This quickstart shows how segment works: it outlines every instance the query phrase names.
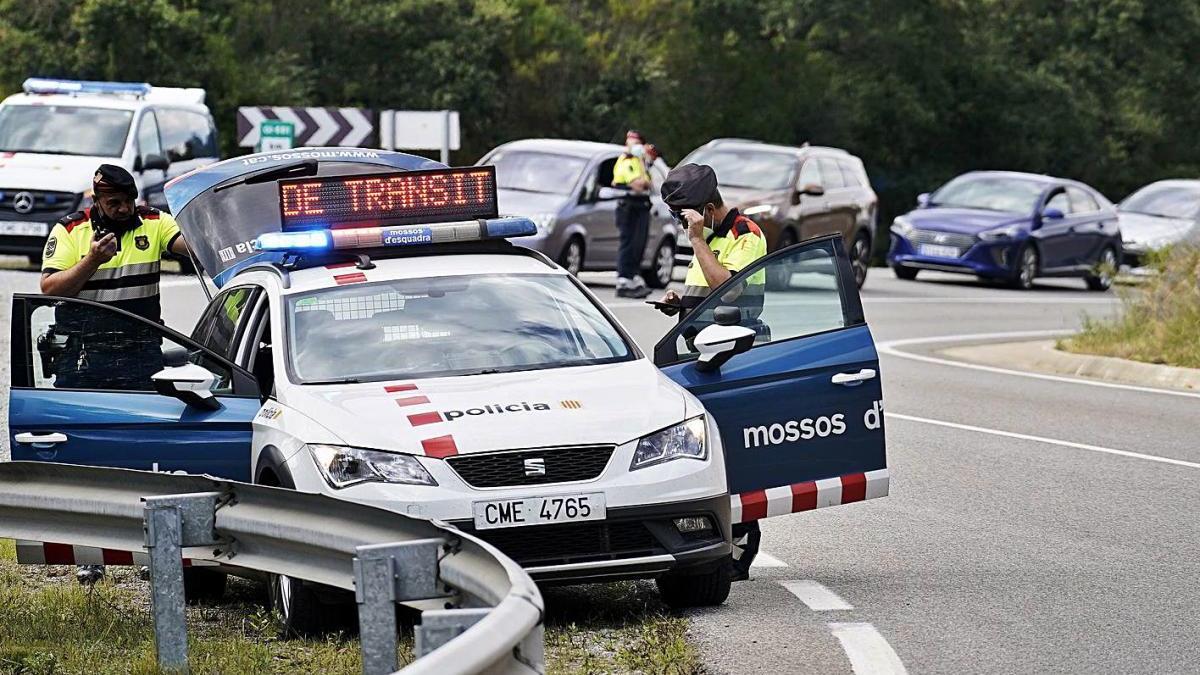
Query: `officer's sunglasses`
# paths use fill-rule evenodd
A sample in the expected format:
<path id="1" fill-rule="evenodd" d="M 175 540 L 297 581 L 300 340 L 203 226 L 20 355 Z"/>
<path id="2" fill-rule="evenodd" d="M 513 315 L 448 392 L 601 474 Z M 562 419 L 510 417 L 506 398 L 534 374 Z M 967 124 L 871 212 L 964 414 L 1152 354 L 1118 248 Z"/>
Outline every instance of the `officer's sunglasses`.
<path id="1" fill-rule="evenodd" d="M 696 211 L 699 213 L 703 213 L 702 206 L 698 207 L 686 206 L 688 207 L 682 207 L 677 210 L 671 210 L 670 213 L 671 217 L 680 225 L 686 227 L 688 224 L 681 211 L 689 209 Z"/>

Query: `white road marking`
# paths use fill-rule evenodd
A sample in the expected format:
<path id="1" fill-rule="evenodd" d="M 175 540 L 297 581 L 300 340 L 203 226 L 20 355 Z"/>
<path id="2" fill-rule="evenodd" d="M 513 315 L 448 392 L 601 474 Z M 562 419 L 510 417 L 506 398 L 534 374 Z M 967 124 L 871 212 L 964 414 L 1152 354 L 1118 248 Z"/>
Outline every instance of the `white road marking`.
<path id="1" fill-rule="evenodd" d="M 854 607 L 834 592 L 818 582 L 813 580 L 789 580 L 777 582 L 781 585 L 814 611 L 852 610 Z"/>
<path id="2" fill-rule="evenodd" d="M 978 305 L 1001 304 L 1079 304 L 1116 305 L 1120 304 L 1120 300 L 1116 298 L 1052 298 L 986 297 L 964 296 L 932 297 L 868 297 L 863 297 L 863 302 L 867 304 L 967 304 Z"/>
<path id="3" fill-rule="evenodd" d="M 760 551 L 751 564 L 751 568 L 783 568 L 788 567 L 787 563 L 767 553 Z"/>
<path id="4" fill-rule="evenodd" d="M 993 373 L 1066 383 L 1191 398 L 1200 398 L 1200 392 L 1191 392 L 1108 382 L 1008 369 L 964 362 L 903 351 L 897 348 L 904 346 L 945 342 L 1001 340 L 1008 339 L 1031 339 L 1070 335 L 1076 332 L 1071 330 L 1049 330 L 1045 331 L 1027 331 L 1000 333 L 968 334 L 894 340 L 876 344 L 878 353 L 921 362 Z"/>
<path id="5" fill-rule="evenodd" d="M 1200 463 L 1086 444 L 1000 430 L 908 415 L 892 412 L 886 412 L 885 417 L 974 432 L 1048 444 L 1106 454 L 1126 457 L 1191 468 L 1200 469 Z"/>
<path id="6" fill-rule="evenodd" d="M 907 671 L 899 657 L 886 640 L 870 623 L 828 623 L 829 627 L 835 637 L 839 640 L 851 663 L 852 671 L 858 675 L 906 675 Z"/>

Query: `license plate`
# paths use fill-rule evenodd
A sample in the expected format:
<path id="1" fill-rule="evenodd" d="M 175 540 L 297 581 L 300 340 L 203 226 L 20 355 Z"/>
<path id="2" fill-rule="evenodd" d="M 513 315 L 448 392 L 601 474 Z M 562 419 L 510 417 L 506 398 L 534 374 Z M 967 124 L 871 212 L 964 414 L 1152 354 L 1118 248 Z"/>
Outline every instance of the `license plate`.
<path id="1" fill-rule="evenodd" d="M 38 222 L 16 221 L 0 221 L 0 235 L 21 236 L 36 236 L 43 237 L 47 235 L 49 231 L 49 224 Z"/>
<path id="2" fill-rule="evenodd" d="M 927 244 L 921 244 L 919 247 L 919 253 L 924 256 L 947 258 L 958 258 L 960 255 L 960 249 L 956 247 L 950 246 Z"/>
<path id="3" fill-rule="evenodd" d="M 473 503 L 474 522 L 476 530 L 514 527 L 552 523 L 575 522 L 601 520 L 606 518 L 606 502 L 604 493 L 549 496 L 479 502 Z"/>

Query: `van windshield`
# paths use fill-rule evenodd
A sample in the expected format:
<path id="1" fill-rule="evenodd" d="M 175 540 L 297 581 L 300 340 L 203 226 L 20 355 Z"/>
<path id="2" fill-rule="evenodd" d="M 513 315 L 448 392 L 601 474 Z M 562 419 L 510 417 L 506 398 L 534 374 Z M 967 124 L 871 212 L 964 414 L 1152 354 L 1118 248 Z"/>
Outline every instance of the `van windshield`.
<path id="1" fill-rule="evenodd" d="M 133 112 L 126 110 L 70 106 L 42 105 L 7 105 L 0 108 L 0 152 L 21 152 L 62 155 L 117 157 L 122 155 Z"/>

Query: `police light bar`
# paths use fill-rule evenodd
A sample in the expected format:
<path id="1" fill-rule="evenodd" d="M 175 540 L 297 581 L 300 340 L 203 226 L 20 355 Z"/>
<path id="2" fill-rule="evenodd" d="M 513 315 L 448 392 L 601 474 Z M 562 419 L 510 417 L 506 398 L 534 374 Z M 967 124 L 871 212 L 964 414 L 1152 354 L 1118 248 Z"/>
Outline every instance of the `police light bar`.
<path id="1" fill-rule="evenodd" d="M 146 83 L 64 80 L 41 78 L 27 78 L 23 84 L 23 92 L 30 94 L 95 94 L 145 96 L 151 92 L 152 86 Z"/>
<path id="2" fill-rule="evenodd" d="M 418 246 L 531 236 L 537 233 L 536 225 L 528 218 L 513 217 L 496 219 L 453 222 L 431 224 L 273 232 L 260 235 L 254 242 L 255 249 L 262 251 L 287 251 L 294 252 Z"/>
<path id="3" fill-rule="evenodd" d="M 491 166 L 304 178 L 278 181 L 281 229 L 286 232 L 301 230 L 359 228 L 411 224 L 424 224 L 498 218 L 498 210 L 495 168 Z"/>

